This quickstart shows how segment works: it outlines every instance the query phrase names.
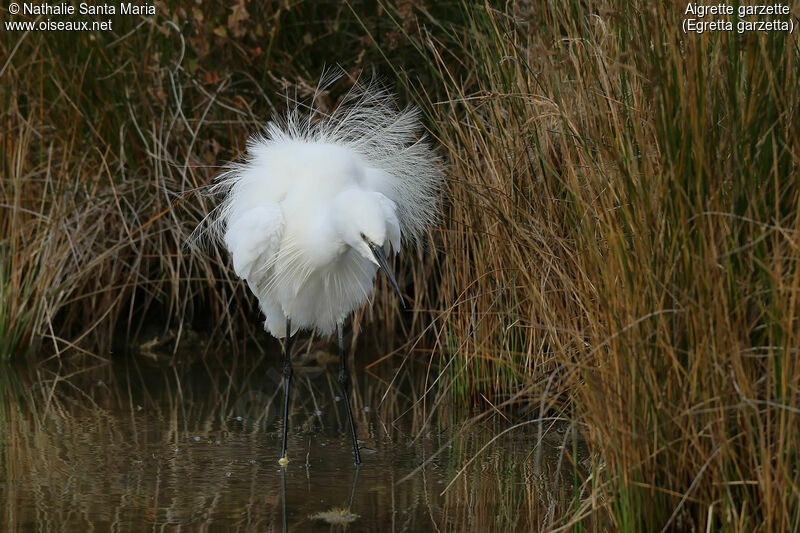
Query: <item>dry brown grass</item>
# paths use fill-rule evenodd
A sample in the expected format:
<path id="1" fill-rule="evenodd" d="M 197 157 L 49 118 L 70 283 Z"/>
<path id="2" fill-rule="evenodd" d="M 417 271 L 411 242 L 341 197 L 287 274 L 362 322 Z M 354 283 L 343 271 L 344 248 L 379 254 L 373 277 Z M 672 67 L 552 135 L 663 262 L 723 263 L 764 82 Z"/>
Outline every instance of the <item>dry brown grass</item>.
<path id="1" fill-rule="evenodd" d="M 449 224 L 442 236 L 441 293 L 436 338 L 454 395 L 482 405 L 532 400 L 540 417 L 554 410 L 571 419 L 609 466 L 590 479 L 618 529 L 635 531 L 663 529 L 793 530 L 800 527 L 797 456 L 800 379 L 797 326 L 800 273 L 798 170 L 800 143 L 795 97 L 800 87 L 796 38 L 781 34 L 684 36 L 678 31 L 682 15 L 670 8 L 639 5 L 640 11 L 616 11 L 612 5 L 538 5 L 510 14 L 478 8 L 456 51 L 430 36 L 422 43 L 448 94 L 429 108 L 451 163 Z"/>
<path id="2" fill-rule="evenodd" d="M 658 4 L 519 3 L 510 13 L 479 5 L 447 20 L 419 6 L 382 5 L 385 25 L 394 16 L 392 42 L 378 43 L 379 25 L 356 6 L 327 18 L 309 6 L 260 14 L 263 20 L 277 21 L 271 34 L 209 8 L 186 44 L 185 68 L 176 68 L 177 33 L 166 20 L 128 37 L 104 56 L 83 36 L 65 61 L 58 38 L 35 36 L 19 48 L 4 77 L 4 123 L 0 275 L 0 337 L 5 354 L 48 340 L 57 351 L 107 349 L 115 338 L 131 338 L 148 321 L 176 330 L 195 326 L 243 344 L 259 326 L 251 302 L 217 253 L 188 254 L 181 248 L 185 238 L 209 207 L 190 192 L 213 177 L 217 164 L 237 156 L 243 140 L 271 110 L 265 86 L 280 87 L 276 66 L 302 80 L 316 79 L 318 58 L 336 48 L 322 36 L 294 55 L 286 51 L 307 34 L 297 21 L 326 19 L 346 65 L 385 60 L 406 95 L 423 107 L 431 129 L 450 164 L 446 224 L 432 235 L 430 250 L 410 253 L 400 273 L 416 311 L 399 319 L 387 297 L 366 315 L 380 315 L 389 332 L 435 347 L 427 390 L 487 408 L 522 404 L 534 418 L 567 417 L 602 457 L 589 480 L 595 506 L 576 515 L 603 510 L 620 530 L 707 529 L 783 531 L 800 528 L 798 462 L 800 373 L 797 367 L 800 266 L 798 67 L 797 37 L 780 33 L 682 35 L 680 10 Z M 272 44 L 253 59 L 260 30 Z M 213 37 L 218 23 L 241 36 Z"/>
<path id="3" fill-rule="evenodd" d="M 0 47 L 7 62 L 0 94 L 3 104 L 0 198 L 0 360 L 19 354 L 38 353 L 43 341 L 55 355 L 108 356 L 110 349 L 124 350 L 139 338 L 157 335 L 173 337 L 177 346 L 188 328 L 204 332 L 217 348 L 221 339 L 231 340 L 235 351 L 251 340 L 264 340 L 251 299 L 216 249 L 187 249 L 187 238 L 211 208 L 214 200 L 196 192 L 210 183 L 221 165 L 242 155 L 247 136 L 258 129 L 272 112 L 283 107 L 284 91 L 302 98 L 310 93 L 326 59 L 325 50 L 341 48 L 341 59 L 359 73 L 368 42 L 348 32 L 357 22 L 328 6 L 289 2 L 278 6 L 240 5 L 234 10 L 212 5 L 187 9 L 179 5 L 159 5 L 156 18 L 119 18 L 115 34 L 40 32 L 5 32 Z"/>

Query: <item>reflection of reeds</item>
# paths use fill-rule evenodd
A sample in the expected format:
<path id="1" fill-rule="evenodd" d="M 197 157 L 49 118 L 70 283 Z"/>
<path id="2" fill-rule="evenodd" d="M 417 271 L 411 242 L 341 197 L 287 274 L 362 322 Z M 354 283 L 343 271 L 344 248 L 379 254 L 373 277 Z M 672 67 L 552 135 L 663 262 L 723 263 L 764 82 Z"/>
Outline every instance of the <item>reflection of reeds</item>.
<path id="1" fill-rule="evenodd" d="M 572 438 L 561 440 L 562 435 L 555 431 L 538 445 L 530 431 L 521 431 L 496 439 L 494 427 L 487 431 L 485 427 L 472 438 L 454 441 L 449 468 L 458 469 L 447 473 L 451 484 L 446 484 L 441 519 L 444 531 L 464 531 L 464 524 L 474 524 L 469 531 L 544 531 L 554 529 L 567 523 L 573 516 L 584 517 L 590 512 L 587 507 L 591 489 L 582 488 L 587 469 L 584 463 L 589 460 L 582 445 L 580 454 L 572 449 Z M 538 448 L 539 462 L 532 460 Z M 584 527 L 591 528 L 591 522 L 585 522 Z"/>
<path id="2" fill-rule="evenodd" d="M 198 371 L 179 378 L 170 370 L 141 373 L 136 369 L 117 375 L 108 367 L 62 379 L 39 370 L 32 383 L 7 373 L 2 389 L 2 495 L 3 530 L 92 527 L 134 532 L 142 527 L 203 529 L 213 526 L 247 531 L 280 530 L 282 515 L 277 462 L 278 418 L 268 416 L 271 388 L 249 368 L 228 377 Z M 445 494 L 441 493 L 450 479 L 495 433 L 488 427 L 459 432 L 449 419 L 423 428 L 409 423 L 425 417 L 400 416 L 411 408 L 411 401 L 389 397 L 381 404 L 385 389 L 379 381 L 369 378 L 354 394 L 359 406 L 372 406 L 368 413 L 359 408 L 359 421 L 369 455 L 356 480 L 346 444 L 348 436 L 325 373 L 299 379 L 292 410 L 293 435 L 286 481 L 286 501 L 289 530 L 305 530 L 332 508 L 346 508 L 354 524 L 394 525 L 400 530 L 431 530 L 436 523 L 440 529 L 458 531 L 471 523 L 480 531 L 493 531 L 497 525 L 543 524 L 538 498 L 554 503 L 556 517 L 572 502 L 570 487 L 553 485 L 555 458 L 545 452 L 544 471 L 532 472 L 532 431 L 499 441 L 493 452 L 470 465 Z M 252 407 L 261 396 L 262 413 Z M 407 477 L 422 462 L 425 467 Z M 567 480 L 568 466 L 559 475 Z"/>
<path id="3" fill-rule="evenodd" d="M 146 395 L 136 398 L 144 405 L 129 403 L 129 396 L 116 396 L 124 387 L 105 371 L 85 379 L 75 379 L 55 385 L 48 379 L 38 381 L 31 392 L 18 402 L 9 389 L 4 389 L 5 403 L 3 417 L 8 416 L 7 439 L 3 446 L 8 458 L 5 474 L 8 490 L 5 500 L 6 531 L 79 527 L 84 524 L 121 531 L 136 531 L 146 524 L 170 526 L 201 524 L 209 520 L 225 506 L 223 496 L 231 487 L 231 473 L 256 479 L 263 473 L 244 458 L 258 456 L 256 438 L 226 439 L 218 421 L 223 415 L 218 407 L 224 403 L 223 395 L 183 398 L 177 384 L 155 385 L 165 395 L 148 403 Z M 234 494 L 253 506 L 251 512 L 239 516 L 246 531 L 260 530 L 274 522 L 278 502 L 276 487 L 267 484 L 251 494 Z"/>

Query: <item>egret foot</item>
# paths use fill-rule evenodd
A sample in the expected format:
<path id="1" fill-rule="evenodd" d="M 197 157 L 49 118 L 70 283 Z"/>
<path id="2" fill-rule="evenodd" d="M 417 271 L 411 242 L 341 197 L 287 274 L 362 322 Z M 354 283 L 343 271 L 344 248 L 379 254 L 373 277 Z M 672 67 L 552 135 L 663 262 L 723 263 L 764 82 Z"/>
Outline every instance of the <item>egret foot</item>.
<path id="1" fill-rule="evenodd" d="M 284 456 L 278 460 L 279 465 L 283 466 L 281 467 L 285 467 L 288 465 L 289 461 L 288 457 L 286 456 Z"/>

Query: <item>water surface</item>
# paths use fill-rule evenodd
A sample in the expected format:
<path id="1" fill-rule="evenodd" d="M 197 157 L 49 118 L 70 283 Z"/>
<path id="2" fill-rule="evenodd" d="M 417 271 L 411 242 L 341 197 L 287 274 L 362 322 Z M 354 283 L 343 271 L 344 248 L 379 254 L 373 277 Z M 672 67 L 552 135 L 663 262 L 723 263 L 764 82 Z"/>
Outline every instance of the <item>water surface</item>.
<path id="1" fill-rule="evenodd" d="M 393 531 L 526 531 L 558 526 L 564 510 L 575 505 L 579 470 L 572 469 L 577 441 L 560 429 L 543 433 L 538 455 L 539 425 L 499 415 L 465 426 L 464 421 L 476 414 L 451 407 L 445 397 L 425 396 L 424 372 L 387 370 L 384 376 L 359 371 L 353 373 L 353 399 L 364 464 L 354 467 L 344 408 L 336 380 L 335 360 L 325 352 L 307 352 L 297 366 L 290 422 L 289 467 L 279 468 L 281 390 L 278 357 L 216 370 L 197 362 L 190 369 L 148 364 L 138 357 L 73 373 L 50 369 L 3 369 L 0 384 L 0 526 L 4 531 Z"/>

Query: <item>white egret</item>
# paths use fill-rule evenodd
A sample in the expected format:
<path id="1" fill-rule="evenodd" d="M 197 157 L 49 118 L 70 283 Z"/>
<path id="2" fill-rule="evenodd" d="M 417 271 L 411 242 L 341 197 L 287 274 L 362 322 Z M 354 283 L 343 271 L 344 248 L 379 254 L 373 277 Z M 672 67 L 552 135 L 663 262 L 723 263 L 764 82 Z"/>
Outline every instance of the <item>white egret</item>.
<path id="1" fill-rule="evenodd" d="M 230 252 L 236 274 L 247 281 L 265 317 L 264 327 L 275 337 L 284 339 L 284 407 L 280 464 L 286 465 L 289 396 L 292 376 L 290 337 L 299 329 L 312 329 L 325 336 L 337 330 L 339 347 L 339 380 L 348 416 L 355 464 L 361 461 L 348 392 L 349 377 L 345 359 L 342 330 L 344 319 L 371 297 L 377 268 L 382 269 L 403 303 L 403 297 L 387 260 L 387 254 L 397 254 L 404 242 L 417 241 L 436 220 L 442 175 L 440 162 L 424 138 L 419 136 L 419 112 L 414 108 L 397 109 L 393 95 L 372 85 L 351 90 L 342 102 L 330 115 L 319 111 L 316 93 L 306 113 L 298 104 L 249 139 L 245 161 L 231 164 L 218 178 L 213 190 L 225 198 L 211 216 L 211 230 Z M 326 87 L 322 81 L 318 93 Z"/>

